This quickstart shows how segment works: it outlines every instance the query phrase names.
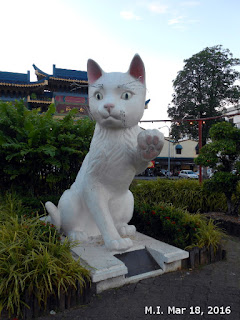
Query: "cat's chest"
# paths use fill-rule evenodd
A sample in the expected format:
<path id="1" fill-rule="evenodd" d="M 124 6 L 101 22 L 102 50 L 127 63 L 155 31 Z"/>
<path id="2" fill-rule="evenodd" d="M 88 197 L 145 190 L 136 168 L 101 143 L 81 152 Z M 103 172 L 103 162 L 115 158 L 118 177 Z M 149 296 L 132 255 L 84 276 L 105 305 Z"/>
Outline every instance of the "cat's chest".
<path id="1" fill-rule="evenodd" d="M 106 173 L 111 175 L 115 175 L 125 170 L 134 170 L 134 160 L 136 152 L 137 138 L 137 133 L 130 130 L 124 130 L 126 131 L 117 132 L 111 133 L 113 132 L 104 131 L 94 135 L 91 145 L 89 156 L 89 161 L 88 165 L 90 171 L 98 172 L 98 176 L 100 174 L 104 175 Z"/>
<path id="2" fill-rule="evenodd" d="M 134 152 L 136 148 L 136 141 L 127 138 L 123 136 L 117 138 L 111 139 L 112 138 L 104 139 L 98 139 L 94 141 L 90 151 L 92 157 L 96 156 L 97 157 L 99 161 L 104 162 L 109 166 L 114 166 L 122 164 L 126 165 L 126 162 L 131 162 L 131 160 L 134 154 Z"/>

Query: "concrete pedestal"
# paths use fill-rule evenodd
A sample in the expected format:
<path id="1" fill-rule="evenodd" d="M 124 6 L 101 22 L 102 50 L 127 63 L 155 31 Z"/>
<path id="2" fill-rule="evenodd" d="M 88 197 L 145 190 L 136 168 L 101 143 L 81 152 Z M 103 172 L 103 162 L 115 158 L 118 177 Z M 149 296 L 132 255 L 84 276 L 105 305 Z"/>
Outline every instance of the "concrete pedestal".
<path id="1" fill-rule="evenodd" d="M 183 250 L 154 239 L 143 234 L 137 232 L 133 239 L 133 247 L 124 252 L 114 251 L 108 251 L 105 247 L 101 238 L 95 238 L 91 241 L 87 243 L 83 243 L 72 249 L 73 256 L 77 258 L 80 257 L 81 262 L 91 273 L 92 283 L 96 285 L 96 292 L 98 293 L 110 288 L 120 287 L 125 284 L 135 282 L 150 277 L 154 277 L 164 273 L 174 271 L 181 268 L 181 260 L 188 258 L 189 253 Z"/>

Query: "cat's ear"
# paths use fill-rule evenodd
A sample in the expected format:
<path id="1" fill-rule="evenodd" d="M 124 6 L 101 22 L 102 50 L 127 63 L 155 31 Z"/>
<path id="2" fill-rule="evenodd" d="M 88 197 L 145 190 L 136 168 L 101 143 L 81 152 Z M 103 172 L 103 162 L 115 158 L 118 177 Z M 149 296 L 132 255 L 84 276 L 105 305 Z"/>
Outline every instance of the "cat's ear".
<path id="1" fill-rule="evenodd" d="M 141 58 L 137 53 L 133 58 L 130 65 L 129 70 L 129 74 L 140 81 L 141 83 L 145 84 L 145 69 L 144 64 Z"/>
<path id="2" fill-rule="evenodd" d="M 103 72 L 103 70 L 101 68 L 94 60 L 90 59 L 89 59 L 87 63 L 87 67 L 88 81 L 91 85 L 92 84 L 102 76 Z"/>

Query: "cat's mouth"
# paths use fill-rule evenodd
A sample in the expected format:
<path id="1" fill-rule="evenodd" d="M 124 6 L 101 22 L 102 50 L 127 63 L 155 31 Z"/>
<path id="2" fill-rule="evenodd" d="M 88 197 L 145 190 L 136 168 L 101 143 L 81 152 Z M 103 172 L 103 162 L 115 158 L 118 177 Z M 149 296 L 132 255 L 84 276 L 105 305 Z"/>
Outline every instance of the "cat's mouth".
<path id="1" fill-rule="evenodd" d="M 121 117 L 111 116 L 113 115 L 109 115 L 102 118 L 103 122 L 102 120 L 103 125 L 107 126 L 111 126 L 115 127 L 113 126 L 120 127 L 118 126 L 122 127 L 123 126 L 122 121 L 120 118 Z"/>
<path id="2" fill-rule="evenodd" d="M 106 120 L 110 120 L 111 119 L 116 120 L 120 120 L 120 118 L 116 116 L 114 116 L 110 114 L 111 115 L 107 115 L 103 117 L 105 121 Z"/>

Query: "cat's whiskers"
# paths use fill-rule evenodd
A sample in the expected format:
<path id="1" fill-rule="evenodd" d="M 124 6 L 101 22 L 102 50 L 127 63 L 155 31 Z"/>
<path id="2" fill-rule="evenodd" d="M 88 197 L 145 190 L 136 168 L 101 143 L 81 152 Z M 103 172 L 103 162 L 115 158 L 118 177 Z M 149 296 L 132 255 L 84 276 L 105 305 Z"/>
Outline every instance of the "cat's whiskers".
<path id="1" fill-rule="evenodd" d="M 122 124 L 125 129 L 126 126 L 126 114 L 124 110 L 120 110 L 120 117 Z"/>

